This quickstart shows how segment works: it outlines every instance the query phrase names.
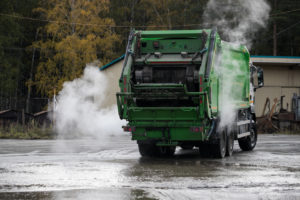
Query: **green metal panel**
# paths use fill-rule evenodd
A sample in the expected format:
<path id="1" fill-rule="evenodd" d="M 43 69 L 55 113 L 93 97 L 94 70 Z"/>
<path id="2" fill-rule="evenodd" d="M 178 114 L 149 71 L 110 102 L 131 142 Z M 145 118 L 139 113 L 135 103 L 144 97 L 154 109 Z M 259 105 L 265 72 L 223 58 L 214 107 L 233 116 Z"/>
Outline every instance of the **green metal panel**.
<path id="1" fill-rule="evenodd" d="M 170 120 L 168 121 L 177 120 L 185 120 L 183 121 L 189 120 L 193 121 L 198 119 L 199 118 L 198 109 L 194 107 L 181 107 L 177 108 L 161 107 L 149 107 L 151 108 L 143 107 L 130 107 L 128 110 L 128 114 L 132 120 L 137 121 L 151 120 L 155 121 L 162 120 Z"/>
<path id="2" fill-rule="evenodd" d="M 150 139 L 170 141 L 201 141 L 206 139 L 206 138 L 204 133 L 196 132 L 198 133 L 192 132 L 190 131 L 189 127 L 175 127 L 167 129 L 166 129 L 162 128 L 153 129 L 145 128 L 136 128 L 136 131 L 132 133 L 132 139 L 135 140 L 143 140 Z"/>
<path id="3" fill-rule="evenodd" d="M 219 81 L 218 76 L 217 78 L 214 74 L 212 77 L 211 75 L 210 82 L 211 82 L 210 86 L 210 90 L 211 100 L 210 105 L 212 112 L 216 114 L 218 111 L 218 104 L 219 94 L 218 96 L 219 92 Z"/>
<path id="4" fill-rule="evenodd" d="M 136 58 L 135 63 L 137 65 L 142 65 L 149 64 L 153 65 L 157 64 L 161 65 L 161 63 L 168 63 L 173 65 L 192 64 L 201 64 L 202 60 L 201 61 L 201 57 L 197 57 L 196 59 L 192 60 L 192 56 L 194 56 L 190 54 L 188 58 L 183 58 L 180 54 L 181 51 L 185 51 L 188 52 L 185 49 L 180 50 L 182 49 L 176 50 L 175 48 L 174 52 L 169 51 L 171 52 L 166 53 L 164 52 L 166 51 L 162 51 L 159 53 L 164 53 L 160 58 L 158 58 L 153 55 L 147 56 L 149 55 L 144 55 L 139 58 Z M 189 51 L 190 53 L 192 52 L 199 51 L 201 50 L 195 50 L 191 51 Z M 147 58 L 147 59 L 145 58 L 146 56 Z M 173 54 L 176 53 L 178 54 Z"/>
<path id="5" fill-rule="evenodd" d="M 151 53 L 155 52 L 168 53 L 179 53 L 183 51 L 190 53 L 193 53 L 201 50 L 202 48 L 202 42 L 199 42 L 199 38 L 194 38 L 196 39 L 155 39 L 151 40 L 147 39 L 142 39 L 141 41 L 144 47 L 142 47 L 142 53 Z M 153 42 L 157 42 L 159 44 L 159 48 L 154 49 L 153 44 Z"/>
<path id="6" fill-rule="evenodd" d="M 231 99 L 234 100 L 234 103 L 237 109 L 249 107 L 250 75 L 250 69 L 249 60 L 250 58 L 248 50 L 244 46 L 240 45 L 232 44 L 226 42 L 222 42 L 220 50 L 221 54 L 220 65 L 222 73 L 223 72 L 219 79 L 220 81 L 220 91 L 219 96 L 223 99 L 221 90 L 227 90 L 223 92 L 230 94 Z"/>
<path id="7" fill-rule="evenodd" d="M 204 30 L 172 30 L 154 31 L 136 31 L 141 33 L 142 38 L 186 38 L 191 37 L 189 38 L 195 37 L 199 37 L 200 34 L 204 31 L 208 33 L 209 35 L 210 30 L 208 29 Z"/>
<path id="8" fill-rule="evenodd" d="M 169 31 L 137 31 L 140 33 L 141 37 L 140 41 L 141 45 L 141 53 L 144 54 L 157 52 L 166 53 L 178 53 L 183 52 L 194 53 L 202 50 L 204 46 L 203 42 L 207 38 L 205 37 L 210 31 L 208 30 L 173 30 Z M 154 43 L 158 43 L 158 47 L 154 47 Z"/>

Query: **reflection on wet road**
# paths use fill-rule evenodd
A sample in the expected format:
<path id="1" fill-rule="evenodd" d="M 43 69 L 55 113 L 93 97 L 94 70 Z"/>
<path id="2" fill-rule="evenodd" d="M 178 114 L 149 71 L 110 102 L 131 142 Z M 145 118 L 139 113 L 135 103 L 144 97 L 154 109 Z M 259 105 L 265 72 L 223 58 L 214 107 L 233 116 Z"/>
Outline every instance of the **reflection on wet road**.
<path id="1" fill-rule="evenodd" d="M 130 140 L 129 134 L 119 137 L 111 137 L 100 141 L 94 140 L 69 140 L 65 141 L 41 140 L 30 141 L 18 140 L 0 140 L 0 199 L 130 199 L 300 199 L 300 136 L 288 135 L 260 135 L 258 144 L 253 152 L 241 152 L 235 143 L 234 156 L 220 160 L 200 157 L 197 150 L 182 150 L 178 147 L 174 157 L 170 159 L 142 159 L 139 154 L 136 143 Z"/>

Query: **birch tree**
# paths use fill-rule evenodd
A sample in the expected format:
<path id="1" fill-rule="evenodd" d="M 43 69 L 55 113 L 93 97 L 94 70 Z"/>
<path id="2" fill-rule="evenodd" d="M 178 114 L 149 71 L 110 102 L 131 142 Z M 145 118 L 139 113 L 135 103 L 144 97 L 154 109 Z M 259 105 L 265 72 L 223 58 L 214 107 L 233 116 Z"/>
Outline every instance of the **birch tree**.
<path id="1" fill-rule="evenodd" d="M 114 21 L 108 17 L 109 5 L 109 0 L 48 0 L 44 2 L 44 6 L 35 10 L 49 22 L 42 31 L 42 39 L 34 44 L 36 48 L 40 49 L 41 57 L 35 78 L 37 89 L 45 96 L 51 97 L 55 89 L 59 91 L 65 81 L 72 80 L 80 76 L 86 64 L 97 61 L 101 63 L 105 63 L 113 58 L 114 52 L 114 46 L 118 39 L 118 35 L 110 29 L 114 25 Z"/>

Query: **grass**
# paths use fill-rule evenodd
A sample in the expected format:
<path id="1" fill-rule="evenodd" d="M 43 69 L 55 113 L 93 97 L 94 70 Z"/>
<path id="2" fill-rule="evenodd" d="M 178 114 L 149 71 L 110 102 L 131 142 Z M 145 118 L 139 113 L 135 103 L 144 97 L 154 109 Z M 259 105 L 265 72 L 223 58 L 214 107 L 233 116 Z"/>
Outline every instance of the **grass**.
<path id="1" fill-rule="evenodd" d="M 11 124 L 7 127 L 0 127 L 0 139 L 54 139 L 56 135 L 53 131 L 52 127 L 38 126 L 33 123 L 31 123 L 31 124 L 23 126 L 19 124 Z"/>

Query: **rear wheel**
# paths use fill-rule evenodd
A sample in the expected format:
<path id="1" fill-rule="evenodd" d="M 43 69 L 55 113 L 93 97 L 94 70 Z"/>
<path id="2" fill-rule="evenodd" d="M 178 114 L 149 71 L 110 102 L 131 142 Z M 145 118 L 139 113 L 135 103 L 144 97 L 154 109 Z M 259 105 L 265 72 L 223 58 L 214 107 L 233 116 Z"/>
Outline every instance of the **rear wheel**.
<path id="1" fill-rule="evenodd" d="M 213 156 L 217 158 L 224 158 L 226 154 L 226 132 L 224 131 L 222 131 L 219 136 L 219 137 L 216 142 L 217 143 L 211 144 L 212 146 Z"/>
<path id="2" fill-rule="evenodd" d="M 138 141 L 138 145 L 139 151 L 141 156 L 146 157 L 151 157 L 158 156 L 159 154 L 159 150 L 157 146 L 156 146 L 154 142 L 152 142 Z"/>
<path id="3" fill-rule="evenodd" d="M 255 121 L 252 125 L 251 123 L 250 135 L 244 138 L 239 139 L 238 141 L 240 148 L 244 151 L 249 151 L 253 150 L 256 145 L 257 141 L 257 131 Z"/>

